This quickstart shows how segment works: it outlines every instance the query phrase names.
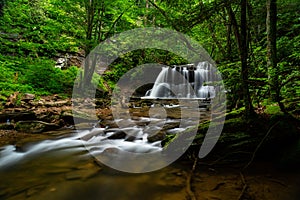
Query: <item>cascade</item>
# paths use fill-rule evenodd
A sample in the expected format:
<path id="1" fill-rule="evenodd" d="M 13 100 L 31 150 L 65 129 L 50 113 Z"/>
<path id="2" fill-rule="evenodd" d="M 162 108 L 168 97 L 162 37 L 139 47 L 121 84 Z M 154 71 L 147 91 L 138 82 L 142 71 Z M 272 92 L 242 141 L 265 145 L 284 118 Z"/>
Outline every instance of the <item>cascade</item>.
<path id="1" fill-rule="evenodd" d="M 142 99 L 173 99 L 177 98 L 188 99 L 211 99 L 215 97 L 215 87 L 211 85 L 214 80 L 215 71 L 213 69 L 211 64 L 207 62 L 199 62 L 197 65 L 193 64 L 182 65 L 176 66 L 163 67 L 156 79 L 152 89 L 147 91 L 145 95 Z"/>

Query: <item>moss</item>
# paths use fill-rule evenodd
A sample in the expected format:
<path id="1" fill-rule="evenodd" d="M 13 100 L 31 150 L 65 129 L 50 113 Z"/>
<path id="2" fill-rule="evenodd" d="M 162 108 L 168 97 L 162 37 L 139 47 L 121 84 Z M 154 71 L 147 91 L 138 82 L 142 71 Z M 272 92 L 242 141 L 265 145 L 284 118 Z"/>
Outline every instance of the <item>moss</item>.
<path id="1" fill-rule="evenodd" d="M 277 105 L 267 105 L 265 111 L 266 114 L 273 115 L 283 114 L 280 109 L 281 108 Z"/>
<path id="2" fill-rule="evenodd" d="M 226 113 L 226 119 L 236 118 L 237 117 L 241 117 L 243 114 L 245 110 L 245 107 L 241 107 L 243 108 L 236 109 L 230 112 Z"/>
<path id="3" fill-rule="evenodd" d="M 4 123 L 6 124 L 0 124 L 0 130 L 13 130 L 14 129 L 14 125 L 12 124 L 8 124 Z"/>

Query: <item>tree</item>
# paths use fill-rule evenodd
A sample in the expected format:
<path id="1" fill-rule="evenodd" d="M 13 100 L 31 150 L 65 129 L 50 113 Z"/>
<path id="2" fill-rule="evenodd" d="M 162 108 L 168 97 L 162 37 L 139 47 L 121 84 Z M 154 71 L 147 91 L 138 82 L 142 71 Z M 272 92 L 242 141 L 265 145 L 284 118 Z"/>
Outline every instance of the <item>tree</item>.
<path id="1" fill-rule="evenodd" d="M 248 1 L 246 0 L 241 0 L 240 7 L 241 11 L 240 12 L 240 26 L 239 26 L 235 15 L 233 11 L 230 2 L 226 7 L 227 11 L 229 20 L 233 28 L 234 33 L 239 52 L 241 64 L 241 73 L 242 87 L 244 104 L 246 109 L 246 116 L 248 117 L 254 114 L 253 106 L 251 100 L 251 96 L 249 90 L 249 76 L 248 55 L 248 49 L 249 39 L 248 35 L 247 16 L 247 11 Z"/>
<path id="2" fill-rule="evenodd" d="M 268 75 L 269 89 L 270 99 L 279 103 L 279 105 L 282 111 L 284 111 L 284 107 L 282 103 L 280 101 L 279 80 L 278 79 L 279 75 L 279 71 L 277 65 L 277 59 L 276 36 L 277 30 L 276 32 L 277 27 L 276 22 L 277 24 L 277 0 L 267 0 L 266 3 L 266 8 L 267 12 L 266 21 L 267 43 L 267 63 Z"/>
<path id="3" fill-rule="evenodd" d="M 244 102 L 246 110 L 246 116 L 250 117 L 254 113 L 249 90 L 249 82 L 248 77 L 249 79 L 248 66 L 248 61 L 247 63 L 248 55 L 248 41 L 247 12 L 247 0 L 241 0 L 241 32 L 240 37 L 241 35 L 240 44 L 240 49 L 241 67 L 242 79 Z"/>
<path id="4" fill-rule="evenodd" d="M 117 24 L 121 21 L 124 14 L 132 5 L 131 1 L 126 2 L 114 1 L 112 2 L 104 0 L 83 0 L 83 4 L 85 9 L 85 28 L 86 32 L 85 51 L 86 56 L 88 56 L 84 64 L 83 83 L 82 87 L 89 87 L 95 70 L 98 58 L 97 54 L 90 55 L 89 56 L 90 52 L 96 45 L 105 40 L 115 33 Z M 122 5 L 123 9 L 119 10 L 115 10 L 115 5 Z M 129 30 L 130 26 L 127 27 Z"/>

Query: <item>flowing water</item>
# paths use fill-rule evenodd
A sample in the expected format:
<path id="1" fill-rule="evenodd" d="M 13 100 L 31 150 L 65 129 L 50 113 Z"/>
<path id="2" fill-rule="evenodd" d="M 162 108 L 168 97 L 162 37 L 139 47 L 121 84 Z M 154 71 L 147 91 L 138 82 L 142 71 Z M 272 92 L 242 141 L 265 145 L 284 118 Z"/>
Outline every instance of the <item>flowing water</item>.
<path id="1" fill-rule="evenodd" d="M 162 99 L 179 98 L 197 99 L 214 98 L 216 94 L 215 87 L 209 84 L 214 84 L 214 81 L 218 81 L 220 77 L 218 77 L 215 70 L 210 63 L 206 62 L 200 62 L 195 66 L 191 64 L 180 66 L 167 67 L 163 67 L 154 84 L 153 88 L 146 93 L 145 99 L 158 98 Z"/>
<path id="2" fill-rule="evenodd" d="M 87 199 L 116 200 L 149 199 L 153 200 L 166 199 L 189 199 L 187 189 L 187 178 L 192 164 L 187 165 L 175 162 L 147 173 L 136 174 L 119 171 L 103 164 L 102 160 L 98 158 L 104 155 L 113 155 L 109 157 L 110 161 L 118 161 L 118 166 L 128 165 L 132 168 L 136 167 L 137 172 L 153 165 L 152 161 L 141 163 L 137 160 L 119 160 L 114 155 L 123 156 L 122 152 L 147 155 L 164 153 L 164 149 L 161 144 L 162 138 L 155 139 L 155 141 L 150 141 L 150 136 L 161 131 L 171 134 L 178 134 L 203 120 L 210 120 L 211 113 L 202 109 L 190 109 L 183 105 L 164 104 L 164 109 L 172 109 L 166 112 L 161 109 L 150 108 L 148 115 L 131 116 L 130 118 L 116 118 L 115 122 L 118 126 L 108 126 L 103 128 L 91 125 L 89 129 L 69 130 L 61 136 L 46 140 L 36 142 L 28 142 L 21 146 L 11 145 L 0 147 L 0 199 L 15 200 L 25 199 L 50 200 Z M 214 75 L 208 63 L 204 62 L 196 66 L 168 67 L 163 68 L 151 90 L 147 92 L 145 99 L 158 98 L 173 99 L 171 98 L 193 99 L 214 98 L 216 94 L 215 87 L 208 84 L 214 80 Z M 209 167 L 207 172 L 200 175 L 199 171 L 194 172 L 197 176 L 193 177 L 198 182 L 194 186 L 195 194 L 202 199 L 237 199 L 242 189 L 239 174 L 219 175 Z M 277 185 L 268 189 L 275 191 L 275 196 L 268 196 L 273 200 L 280 190 Z M 285 194 L 290 194 L 288 189 Z M 286 195 L 281 199 L 287 199 Z"/>
<path id="3" fill-rule="evenodd" d="M 177 134 L 199 123 L 199 113 L 198 108 L 189 110 L 181 105 L 165 105 L 165 109 L 181 108 L 176 117 L 171 117 L 164 111 L 160 109 L 156 110 L 152 107 L 148 116 L 130 118 L 115 118 L 114 122 L 119 125 L 115 128 L 114 126 L 102 128 L 92 126 L 88 129 L 82 130 L 72 130 L 60 137 L 37 142 L 27 143 L 20 147 L 9 145 L 0 148 L 0 174 L 1 178 L 0 189 L 0 198 L 5 199 L 108 199 L 157 199 L 164 195 L 169 195 L 175 192 L 177 196 L 184 195 L 180 199 L 184 198 L 185 193 L 180 192 L 183 187 L 182 179 L 177 179 L 181 169 L 165 163 L 156 165 L 157 159 L 151 155 L 163 155 L 164 150 L 161 144 L 162 137 L 151 141 L 149 137 L 161 131 L 171 134 Z M 202 84 L 210 79 L 209 67 L 208 63 L 201 63 L 193 72 L 184 66 L 179 69 L 163 68 L 156 81 L 149 97 L 171 97 L 171 91 L 165 90 L 166 88 L 183 92 L 181 97 L 209 97 L 210 93 Z M 150 173 L 132 174 L 118 171 L 104 165 L 101 163 L 116 164 L 122 169 L 127 165 L 136 172 L 155 171 Z M 128 153 L 136 155 L 149 155 L 150 160 L 146 160 L 126 156 Z M 191 83 L 192 89 L 187 83 Z M 192 94 L 193 89 L 196 93 Z"/>
<path id="4" fill-rule="evenodd" d="M 118 171 L 104 165 L 91 154 L 95 153 L 100 154 L 108 150 L 115 149 L 138 152 L 161 152 L 160 141 L 149 143 L 146 136 L 147 127 L 152 119 L 158 125 L 162 123 L 162 119 L 141 117 L 135 120 L 139 124 L 135 127 L 128 127 L 134 138 L 125 136 L 118 139 L 117 135 L 121 133 L 121 128 L 93 128 L 82 130 L 68 130 L 64 130 L 62 136 L 42 141 L 29 142 L 17 147 L 12 145 L 0 147 L 0 199 L 11 200 L 20 200 L 24 199 L 37 200 L 67 200 L 72 199 L 105 200 L 109 199 L 120 200 L 144 199 L 148 200 L 166 200 L 170 199 L 179 200 L 189 199 L 187 191 L 187 179 L 192 167 L 192 162 L 177 162 L 158 170 L 147 173 L 135 174 Z M 298 199 L 299 176 L 295 174 L 275 171 L 272 165 L 264 164 L 258 167 L 252 166 L 249 174 L 245 175 L 248 186 L 247 192 L 255 199 Z M 212 166 L 204 167 L 199 163 L 192 180 L 193 186 L 197 199 L 238 199 L 243 188 L 243 184 L 240 177 L 240 171 L 233 168 L 216 168 Z M 166 130 L 169 134 L 175 134 L 185 129 L 173 125 L 179 122 L 175 119 L 170 119 L 166 123 L 170 129 Z M 201 110 L 203 115 L 209 116 L 207 111 Z M 152 129 L 160 129 L 153 125 Z M 56 136 L 60 131 L 53 132 Z"/>
<path id="5" fill-rule="evenodd" d="M 106 166 L 95 157 L 104 153 L 113 153 L 117 150 L 121 151 L 137 153 L 149 153 L 162 151 L 161 141 L 159 140 L 152 142 L 148 142 L 148 132 L 158 131 L 165 125 L 169 134 L 175 134 L 186 129 L 179 126 L 179 119 L 164 119 L 152 117 L 137 117 L 133 119 L 124 120 L 123 124 L 129 124 L 136 123 L 136 125 L 123 128 L 115 128 L 111 127 L 99 128 L 91 126 L 91 129 L 75 130 L 69 130 L 67 134 L 55 138 L 37 142 L 29 142 L 20 147 L 11 145 L 0 147 L 0 199 L 80 199 L 159 199 L 162 195 L 173 196 L 184 195 L 176 199 L 183 199 L 186 192 L 179 192 L 183 189 L 184 180 L 181 176 L 182 167 L 178 167 L 174 164 L 153 172 L 140 174 L 133 174 L 118 171 Z M 166 106 L 166 108 L 174 107 L 176 109 L 179 107 L 175 106 Z"/>

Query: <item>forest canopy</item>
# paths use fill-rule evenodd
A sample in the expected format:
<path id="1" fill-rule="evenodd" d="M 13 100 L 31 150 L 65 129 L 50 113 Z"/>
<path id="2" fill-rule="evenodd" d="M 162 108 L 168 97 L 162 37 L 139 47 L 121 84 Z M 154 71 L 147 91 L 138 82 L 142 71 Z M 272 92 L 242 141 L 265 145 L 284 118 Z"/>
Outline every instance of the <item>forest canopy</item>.
<path id="1" fill-rule="evenodd" d="M 175 0 L 116 0 L 112 1 L 100 0 L 0 0 L 0 72 L 0 98 L 4 100 L 16 91 L 34 93 L 40 95 L 60 93 L 71 95 L 73 84 L 83 58 L 99 43 L 118 33 L 136 28 L 149 27 L 159 27 L 172 29 L 185 34 L 199 42 L 216 62 L 218 69 L 221 73 L 227 89 L 228 105 L 229 109 L 245 108 L 247 115 L 251 115 L 255 110 L 272 105 L 277 107 L 283 112 L 299 117 L 300 97 L 300 3 L 296 0 L 239 0 L 195 0 L 191 1 Z M 110 91 L 119 78 L 130 69 L 145 63 L 159 63 L 169 65 L 186 64 L 184 59 L 169 52 L 153 49 L 143 49 L 128 53 L 115 61 L 104 75 L 99 86 L 106 91 Z M 63 69 L 55 67 L 60 58 L 73 58 L 79 62 L 67 62 Z"/>

